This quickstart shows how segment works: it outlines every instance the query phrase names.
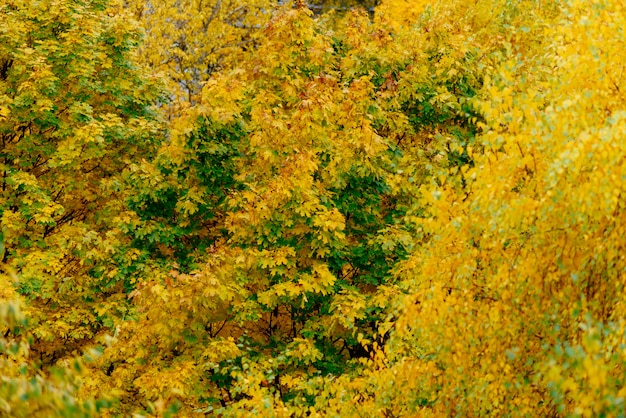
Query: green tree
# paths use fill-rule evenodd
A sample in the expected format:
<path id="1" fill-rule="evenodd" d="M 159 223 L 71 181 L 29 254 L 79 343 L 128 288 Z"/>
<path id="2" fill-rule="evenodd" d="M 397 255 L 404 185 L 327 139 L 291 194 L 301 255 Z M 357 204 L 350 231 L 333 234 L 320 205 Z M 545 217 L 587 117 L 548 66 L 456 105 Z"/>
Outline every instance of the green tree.
<path id="1" fill-rule="evenodd" d="M 307 9 L 288 6 L 279 11 L 259 35 L 257 48 L 233 69 L 215 74 L 204 87 L 201 101 L 176 121 L 187 130 L 174 132 L 153 160 L 132 165 L 126 180 L 137 189 L 128 202 L 134 213 L 125 224 L 137 253 L 138 275 L 151 274 L 133 294 L 140 320 L 122 324 L 117 343 L 104 352 L 99 371 L 94 371 L 93 386 L 121 394 L 123 413 L 139 410 L 163 413 L 169 405 L 178 405 L 181 413 L 223 407 L 251 410 L 270 398 L 302 411 L 316 402 L 308 382 L 363 370 L 363 361 L 373 355 L 373 347 L 385 344 L 390 303 L 404 291 L 396 285 L 393 269 L 421 240 L 404 218 L 420 210 L 412 198 L 430 177 L 467 162 L 444 153 L 452 146 L 461 151 L 473 133 L 468 102 L 480 84 L 473 76 L 474 67 L 458 71 L 458 77 L 429 78 L 431 57 L 394 40 L 385 21 L 372 22 L 364 12 L 349 13 L 338 26 L 346 31 L 335 35 Z M 420 141 L 430 135 L 431 150 L 424 151 Z M 423 95 L 415 105 L 415 86 Z M 416 72 L 416 59 L 426 68 Z M 445 88 L 459 94 L 442 94 Z"/>

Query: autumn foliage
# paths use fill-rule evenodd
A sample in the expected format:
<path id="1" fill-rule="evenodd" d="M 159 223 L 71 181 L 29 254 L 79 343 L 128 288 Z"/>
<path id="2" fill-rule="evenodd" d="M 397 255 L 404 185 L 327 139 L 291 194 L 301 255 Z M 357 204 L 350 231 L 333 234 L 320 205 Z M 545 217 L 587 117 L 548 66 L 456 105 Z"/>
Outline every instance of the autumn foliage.
<path id="1" fill-rule="evenodd" d="M 0 415 L 12 416 L 366 416 L 623 416 L 626 412 L 626 185 L 625 6 L 618 0 L 382 0 L 374 8 L 370 2 L 318 2 L 228 1 L 9 0 L 0 6 Z"/>

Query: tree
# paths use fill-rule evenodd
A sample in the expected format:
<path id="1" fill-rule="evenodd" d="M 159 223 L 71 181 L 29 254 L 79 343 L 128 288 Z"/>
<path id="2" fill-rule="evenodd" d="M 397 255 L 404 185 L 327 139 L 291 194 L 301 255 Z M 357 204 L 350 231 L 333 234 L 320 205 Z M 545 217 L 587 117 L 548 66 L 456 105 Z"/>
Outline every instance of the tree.
<path id="1" fill-rule="evenodd" d="M 137 216 L 128 226 L 141 264 L 150 263 L 153 280 L 146 280 L 133 295 L 141 319 L 122 325 L 116 344 L 104 352 L 93 386 L 121 394 L 124 414 L 136 409 L 162 412 L 173 405 L 183 413 L 227 406 L 229 411 L 248 411 L 268 400 L 304 411 L 315 401 L 308 382 L 363 370 L 362 360 L 373 355 L 372 345 L 382 346 L 387 336 L 379 327 L 389 317 L 390 302 L 404 291 L 395 284 L 394 267 L 416 244 L 411 225 L 401 224 L 410 211 L 420 211 L 411 198 L 429 177 L 460 163 L 441 154 L 453 144 L 461 150 L 472 133 L 471 111 L 466 104 L 479 84 L 472 76 L 473 67 L 439 79 L 428 78 L 431 57 L 392 39 L 386 21 L 371 22 L 365 13 L 349 13 L 342 24 L 347 32 L 335 37 L 304 8 L 283 8 L 260 34 L 254 54 L 246 55 L 235 69 L 214 74 L 204 88 L 201 102 L 180 116 L 188 133 L 172 136 L 153 161 L 135 165 L 127 180 L 138 188 L 129 202 Z M 424 152 L 421 142 L 428 138 L 432 148 Z M 422 96 L 416 104 L 414 90 L 418 85 Z M 459 94 L 441 94 L 445 88 Z M 425 68 L 415 72 L 417 61 Z"/>
<path id="2" fill-rule="evenodd" d="M 34 341 L 30 348 L 40 360 L 40 366 L 49 366 L 63 358 L 79 355 L 85 344 L 93 343 L 101 329 L 112 327 L 129 312 L 123 287 L 130 285 L 121 279 L 111 256 L 124 237 L 118 233 L 116 218 L 123 209 L 124 192 L 120 190 L 118 176 L 132 160 L 150 156 L 153 141 L 159 137 L 157 119 L 153 106 L 161 95 L 160 84 L 137 65 L 133 53 L 141 38 L 141 33 L 118 5 L 107 1 L 75 2 L 48 2 L 11 1 L 0 6 L 0 63 L 0 170 L 2 174 L 0 208 L 4 238 L 3 262 L 20 276 L 18 291 L 24 298 Z"/>
<path id="3" fill-rule="evenodd" d="M 502 61 L 488 77 L 480 96 L 480 107 L 484 120 L 474 146 L 467 149 L 474 165 L 461 169 L 467 185 L 462 191 L 450 186 L 450 177 L 423 189 L 422 200 L 429 208 L 419 227 L 432 238 L 412 254 L 398 270 L 411 295 L 399 303 L 403 312 L 394 325 L 396 332 L 388 344 L 382 367 L 359 380 L 338 383 L 362 399 L 355 407 L 389 414 L 452 415 L 518 415 L 592 416 L 624 414 L 623 395 L 624 359 L 620 347 L 624 336 L 622 260 L 618 256 L 624 246 L 621 195 L 623 185 L 617 178 L 622 171 L 623 99 L 617 92 L 623 81 L 622 64 L 615 60 L 623 43 L 621 6 L 607 2 L 577 2 L 554 4 L 522 2 L 523 13 L 506 6 L 507 26 Z M 484 2 L 498 14 L 498 3 Z M 394 387 L 383 384 L 393 378 Z"/>
<path id="4" fill-rule="evenodd" d="M 243 2 L 228 0 L 205 1 L 201 0 L 172 0 L 153 2 L 142 0 L 132 0 L 125 2 L 127 8 L 145 28 L 146 34 L 145 40 L 139 51 L 140 61 L 165 77 L 171 98 L 168 108 L 168 115 L 173 118 L 183 109 L 198 102 L 200 92 L 204 83 L 216 72 L 236 66 L 245 51 L 253 49 L 257 39 L 258 32 L 270 17 L 274 2 L 270 0 L 255 0 Z"/>
<path id="5" fill-rule="evenodd" d="M 217 1 L 204 10 L 201 3 L 60 3 L 13 2 L 3 6 L 0 52 L 0 128 L 3 165 L 0 304 L 0 409 L 23 416 L 29 404 L 44 415 L 82 416 L 106 410 L 109 415 L 348 416 L 548 415 L 579 416 L 624 415 L 624 220 L 625 130 L 623 83 L 624 7 L 613 0 L 578 0 L 564 3 L 532 0 L 420 1 L 383 0 L 373 15 L 363 10 L 317 16 L 300 2 L 269 11 Z M 171 105 L 161 102 L 160 83 L 136 62 L 140 61 L 169 79 Z M 127 11 L 149 22 L 147 47 L 137 56 L 140 35 Z M 155 43 L 175 45 L 175 49 L 153 51 Z M 186 6 L 201 10 L 194 18 Z"/>
<path id="6" fill-rule="evenodd" d="M 74 394 L 79 385 L 81 373 L 84 368 L 82 359 L 75 359 L 48 372 L 41 371 L 30 349 L 33 338 L 28 329 L 27 319 L 22 311 L 23 302 L 11 284 L 18 279 L 13 271 L 5 265 L 1 265 L 0 312 L 0 411 L 3 415 L 15 417 L 90 417 L 109 405 L 106 401 L 78 400 Z"/>

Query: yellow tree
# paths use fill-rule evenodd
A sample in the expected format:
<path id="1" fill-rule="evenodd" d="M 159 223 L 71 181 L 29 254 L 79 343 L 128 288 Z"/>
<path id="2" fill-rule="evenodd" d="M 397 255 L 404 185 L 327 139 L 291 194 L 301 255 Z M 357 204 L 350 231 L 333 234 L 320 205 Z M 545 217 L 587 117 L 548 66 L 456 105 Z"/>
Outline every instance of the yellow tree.
<path id="1" fill-rule="evenodd" d="M 254 49 L 259 31 L 269 18 L 275 2 L 268 0 L 253 0 L 244 2 L 233 0 L 173 0 L 159 1 L 131 0 L 124 3 L 145 29 L 145 38 L 139 53 L 141 61 L 166 78 L 171 95 L 170 116 L 191 105 L 197 103 L 202 86 L 215 72 L 235 66 L 241 58 L 243 52 Z"/>
<path id="2" fill-rule="evenodd" d="M 75 390 L 79 386 L 81 371 L 85 369 L 82 359 L 74 359 L 58 366 L 50 372 L 42 372 L 38 363 L 39 359 L 32 354 L 31 347 L 33 337 L 29 330 L 27 318 L 23 312 L 24 302 L 13 286 L 18 279 L 13 270 L 5 264 L 0 264 L 0 328 L 0 412 L 3 416 L 20 417 L 88 417 L 97 414 L 109 405 L 106 401 L 81 401 L 77 399 Z M 4 243 L 0 233 L 0 244 Z"/>
<path id="3" fill-rule="evenodd" d="M 151 143 L 157 136 L 156 116 L 150 106 L 162 95 L 157 80 L 151 78 L 136 63 L 134 51 L 141 37 L 140 31 L 117 4 L 106 1 L 80 3 L 68 1 L 9 1 L 0 6 L 0 172 L 0 207 L 3 242 L 2 260 L 20 276 L 18 291 L 24 296 L 35 341 L 31 348 L 44 366 L 53 364 L 61 358 L 78 354 L 83 345 L 91 341 L 103 326 L 112 327 L 116 319 L 127 314 L 123 281 L 112 259 L 119 235 L 111 221 L 120 210 L 123 198 L 116 176 L 134 159 L 149 155 Z"/>
<path id="4" fill-rule="evenodd" d="M 203 90 L 201 103 L 183 114 L 187 131 L 172 135 L 153 161 L 134 164 L 127 178 L 138 190 L 128 201 L 136 215 L 127 222 L 142 264 L 151 263 L 154 275 L 131 294 L 141 319 L 121 325 L 116 343 L 106 350 L 86 392 L 99 389 L 120 395 L 122 414 L 138 410 L 159 413 L 179 407 L 183 413 L 216 409 L 244 414 L 256 408 L 290 408 L 298 414 L 314 406 L 319 379 L 360 371 L 374 344 L 383 345 L 388 329 L 378 332 L 392 300 L 404 291 L 395 284 L 392 270 L 422 238 L 412 236 L 412 226 L 402 224 L 405 215 L 419 213 L 421 204 L 412 198 L 427 179 L 468 161 L 464 152 L 474 133 L 470 100 L 480 86 L 475 56 L 442 42 L 433 52 L 420 49 L 437 39 L 425 36 L 407 50 L 407 37 L 395 42 L 386 20 L 371 21 L 365 13 L 349 13 L 333 32 L 303 7 L 285 7 L 264 27 L 255 50 L 231 70 L 215 74 Z"/>
<path id="5" fill-rule="evenodd" d="M 427 245 L 417 249 L 398 271 L 412 294 L 399 305 L 403 313 L 394 325 L 395 336 L 386 348 L 387 362 L 361 382 L 369 384 L 394 378 L 397 384 L 391 388 L 380 383 L 358 407 L 377 408 L 390 414 L 419 413 L 424 416 L 461 415 L 517 415 L 614 416 L 624 415 L 624 319 L 623 239 L 624 99 L 620 89 L 624 82 L 624 5 L 610 1 L 575 1 L 567 3 L 521 2 L 523 13 L 513 13 L 499 67 L 488 76 L 481 96 L 482 132 L 469 152 L 475 165 L 461 170 L 468 186 L 460 193 L 445 182 L 422 188 L 422 201 L 430 208 L 419 227 L 432 238 Z M 478 2 L 497 12 L 498 2 Z"/>
<path id="6" fill-rule="evenodd" d="M 271 14 L 265 2 L 243 6 L 219 0 L 214 3 L 105 3 L 12 2 L 3 6 L 0 51 L 0 131 L 2 141 L 2 281 L 0 297 L 18 301 L 0 304 L 1 409 L 19 415 L 25 412 L 24 396 L 51 391 L 36 404 L 52 414 L 88 414 L 105 405 L 76 399 L 117 398 L 114 414 L 190 415 L 197 413 L 276 416 L 625 415 L 624 224 L 624 180 L 626 173 L 624 74 L 624 6 L 616 0 L 573 0 L 565 3 L 534 0 L 418 1 L 384 0 L 373 17 L 362 11 L 315 19 L 302 1 Z M 129 8 L 147 24 L 147 43 L 139 59 L 168 77 L 174 104 L 162 108 L 172 120 L 163 136 L 151 108 L 160 90 L 135 61 L 139 34 L 126 14 Z M 107 344 L 87 378 L 64 372 L 29 380 L 42 364 L 70 364 L 69 357 L 93 341 Z M 16 270 L 23 305 L 8 277 Z M 22 305 L 32 320 L 28 328 L 17 309 Z"/>

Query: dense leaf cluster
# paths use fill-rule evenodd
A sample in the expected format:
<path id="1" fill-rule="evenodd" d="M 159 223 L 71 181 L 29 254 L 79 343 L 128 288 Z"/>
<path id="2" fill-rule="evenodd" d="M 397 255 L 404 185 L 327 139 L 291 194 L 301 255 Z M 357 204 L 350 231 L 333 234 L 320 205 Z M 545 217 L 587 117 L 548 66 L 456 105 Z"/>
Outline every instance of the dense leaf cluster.
<path id="1" fill-rule="evenodd" d="M 626 410 L 626 304 L 624 298 L 626 131 L 624 31 L 626 8 L 613 0 L 529 0 L 326 2 L 221 1 L 11 0 L 0 6 L 0 416 L 192 416 L 200 413 L 233 416 L 622 416 Z"/>

